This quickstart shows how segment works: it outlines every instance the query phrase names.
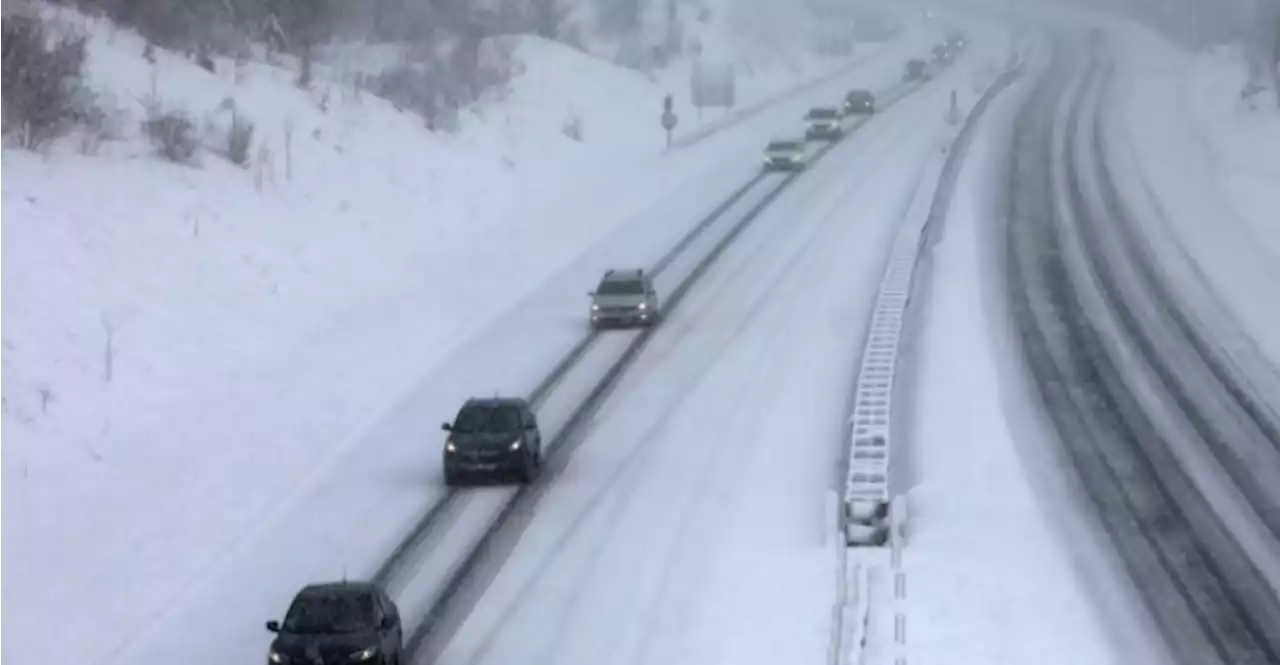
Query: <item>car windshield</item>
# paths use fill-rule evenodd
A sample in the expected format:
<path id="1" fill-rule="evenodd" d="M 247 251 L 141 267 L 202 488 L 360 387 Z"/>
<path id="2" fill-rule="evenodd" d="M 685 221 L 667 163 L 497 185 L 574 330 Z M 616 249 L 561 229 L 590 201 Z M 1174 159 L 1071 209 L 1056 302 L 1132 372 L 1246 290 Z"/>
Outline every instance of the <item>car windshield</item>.
<path id="1" fill-rule="evenodd" d="M 767 150 L 772 151 L 796 151 L 801 149 L 800 143 L 793 141 L 774 141 L 768 145 Z"/>
<path id="2" fill-rule="evenodd" d="M 365 632 L 375 629 L 373 598 L 368 594 L 352 592 L 310 592 L 299 596 L 288 610 L 282 629 L 291 633 L 328 634 Z"/>
<path id="3" fill-rule="evenodd" d="M 811 109 L 808 113 L 808 117 L 811 119 L 828 119 L 837 117 L 837 113 L 834 109 L 826 108 L 819 108 L 815 109 Z"/>
<path id="4" fill-rule="evenodd" d="M 602 282 L 597 292 L 602 295 L 627 295 L 644 294 L 644 283 L 640 280 L 607 280 Z"/>
<path id="5" fill-rule="evenodd" d="M 459 414 L 453 427 L 453 432 L 464 433 L 498 433 L 509 432 L 519 429 L 519 410 L 514 407 L 488 407 L 474 406 L 463 408 Z"/>
<path id="6" fill-rule="evenodd" d="M 865 91 L 852 91 L 847 97 L 848 100 L 853 101 L 860 101 L 869 99 L 871 96 L 869 92 Z"/>

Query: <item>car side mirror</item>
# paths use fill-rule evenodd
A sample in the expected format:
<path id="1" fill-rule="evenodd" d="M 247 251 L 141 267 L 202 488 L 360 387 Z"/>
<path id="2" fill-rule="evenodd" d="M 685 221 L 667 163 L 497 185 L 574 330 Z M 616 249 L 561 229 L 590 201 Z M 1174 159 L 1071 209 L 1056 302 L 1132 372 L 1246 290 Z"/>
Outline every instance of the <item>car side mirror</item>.
<path id="1" fill-rule="evenodd" d="M 596 292 L 592 291 L 587 293 L 587 296 L 590 297 L 594 298 L 597 294 Z"/>
<path id="2" fill-rule="evenodd" d="M 278 633 L 280 630 L 280 625 L 279 621 L 275 620 L 268 620 L 265 625 L 266 629 L 270 632 L 274 633 Z"/>
<path id="3" fill-rule="evenodd" d="M 446 422 L 441 424 L 441 429 L 445 431 L 452 431 L 452 425 Z"/>

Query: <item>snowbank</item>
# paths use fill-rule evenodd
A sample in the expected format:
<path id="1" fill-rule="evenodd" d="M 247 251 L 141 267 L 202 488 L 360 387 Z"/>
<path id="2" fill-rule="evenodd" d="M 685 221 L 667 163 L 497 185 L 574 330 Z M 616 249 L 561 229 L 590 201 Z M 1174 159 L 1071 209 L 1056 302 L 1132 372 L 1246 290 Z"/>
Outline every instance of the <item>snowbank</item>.
<path id="1" fill-rule="evenodd" d="M 557 44 L 524 38 L 516 48 L 525 69 L 503 101 L 464 117 L 459 135 L 431 135 L 417 117 L 366 94 L 323 80 L 310 93 L 296 89 L 292 72 L 263 64 L 219 62 L 216 75 L 161 50 L 150 65 L 135 34 L 62 11 L 61 18 L 90 29 L 90 79 L 113 100 L 123 137 L 86 156 L 70 141 L 43 155 L 4 151 L 3 517 L 6 528 L 4 600 L 24 608 L 6 623 L 12 649 L 34 660 L 129 661 L 163 634 L 165 644 L 205 654 L 203 637 L 239 656 L 259 647 L 242 641 L 300 578 L 361 570 L 383 552 L 388 537 L 419 511 L 434 485 L 419 469 L 423 445 L 435 446 L 434 431 L 415 427 L 382 434 L 386 449 L 367 450 L 369 430 L 393 408 L 404 408 L 432 424 L 451 415 L 404 401 L 411 388 L 455 374 L 440 369 L 473 338 L 501 323 L 513 341 L 497 358 L 473 348 L 469 358 L 487 358 L 485 384 L 450 389 L 522 389 L 517 377 L 559 350 L 521 339 L 531 320 L 508 324 L 503 316 L 620 230 L 661 226 L 652 236 L 658 244 L 755 168 L 759 147 L 780 122 L 793 123 L 809 99 L 797 99 L 693 150 L 665 156 L 655 116 L 665 89 L 643 76 Z M 160 162 L 135 128 L 151 96 L 192 115 L 205 141 L 215 149 L 230 106 L 257 125 L 250 166 L 240 168 L 207 150 L 196 167 Z M 557 310 L 537 326 L 564 335 L 576 334 L 580 321 Z M 654 222 L 652 202 L 677 195 L 691 204 Z M 566 137 L 560 128 L 573 113 L 583 118 L 583 141 Z M 227 623 L 183 611 L 205 595 L 219 602 L 200 605 Z M 829 99 L 848 80 L 811 93 Z"/>

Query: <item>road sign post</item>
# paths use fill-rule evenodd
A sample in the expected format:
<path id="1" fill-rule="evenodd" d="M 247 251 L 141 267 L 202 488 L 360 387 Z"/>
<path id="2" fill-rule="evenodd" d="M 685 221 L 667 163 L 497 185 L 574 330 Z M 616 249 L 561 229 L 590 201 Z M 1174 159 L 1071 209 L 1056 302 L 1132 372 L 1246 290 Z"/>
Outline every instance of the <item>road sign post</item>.
<path id="1" fill-rule="evenodd" d="M 668 148 L 671 146 L 673 129 L 678 125 L 678 118 L 673 109 L 673 101 L 671 95 L 667 95 L 664 99 L 663 107 L 664 109 L 661 118 L 661 124 L 666 133 L 666 144 Z"/>

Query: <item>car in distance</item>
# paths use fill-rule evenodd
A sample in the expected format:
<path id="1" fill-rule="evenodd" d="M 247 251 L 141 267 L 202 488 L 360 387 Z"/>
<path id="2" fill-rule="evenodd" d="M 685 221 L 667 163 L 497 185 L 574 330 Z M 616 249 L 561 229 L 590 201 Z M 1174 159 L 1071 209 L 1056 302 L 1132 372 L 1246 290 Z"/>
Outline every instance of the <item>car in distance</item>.
<path id="1" fill-rule="evenodd" d="M 955 54 L 947 44 L 934 46 L 931 53 L 932 61 L 936 64 L 949 64 L 954 60 Z"/>
<path id="2" fill-rule="evenodd" d="M 846 115 L 859 114 L 872 114 L 875 110 L 875 97 L 870 91 L 863 89 L 856 89 L 848 93 L 843 106 L 843 110 Z"/>
<path id="3" fill-rule="evenodd" d="M 514 479 L 523 483 L 530 483 L 536 479 L 542 469 L 542 442 L 535 415 L 526 399 L 515 397 L 471 398 L 462 406 L 453 423 L 444 423 L 441 428 L 450 433 L 444 447 L 443 470 L 445 485 L 452 487 L 477 479 L 500 480 Z"/>
<path id="4" fill-rule="evenodd" d="M 905 81 L 922 81 L 929 79 L 928 67 L 927 63 L 922 59 L 915 58 L 908 61 L 905 68 L 904 77 Z"/>
<path id="5" fill-rule="evenodd" d="M 806 124 L 806 140 L 832 140 L 843 136 L 842 115 L 840 109 L 831 107 L 816 107 L 810 109 L 805 116 Z"/>
<path id="6" fill-rule="evenodd" d="M 776 140 L 771 142 L 766 146 L 764 158 L 764 167 L 766 171 L 788 170 L 793 171 L 803 170 L 806 166 L 807 160 L 806 145 L 804 141 L 794 140 Z"/>
<path id="7" fill-rule="evenodd" d="M 661 316 L 658 299 L 650 277 L 641 269 L 628 270 L 607 270 L 595 291 L 591 292 L 590 322 L 593 328 L 598 329 L 608 326 L 657 325 Z"/>
<path id="8" fill-rule="evenodd" d="M 948 33 L 945 40 L 946 45 L 953 51 L 958 51 L 966 46 L 966 38 L 964 33 L 957 30 L 953 30 Z"/>
<path id="9" fill-rule="evenodd" d="M 400 665 L 403 646 L 403 636 L 399 612 L 394 603 L 380 587 L 368 582 L 344 581 L 309 585 L 298 592 L 289 607 L 282 622 L 273 620 L 266 623 L 267 629 L 276 634 L 268 653 L 268 665 L 289 665 L 341 663 L 361 663 L 369 665 Z"/>

